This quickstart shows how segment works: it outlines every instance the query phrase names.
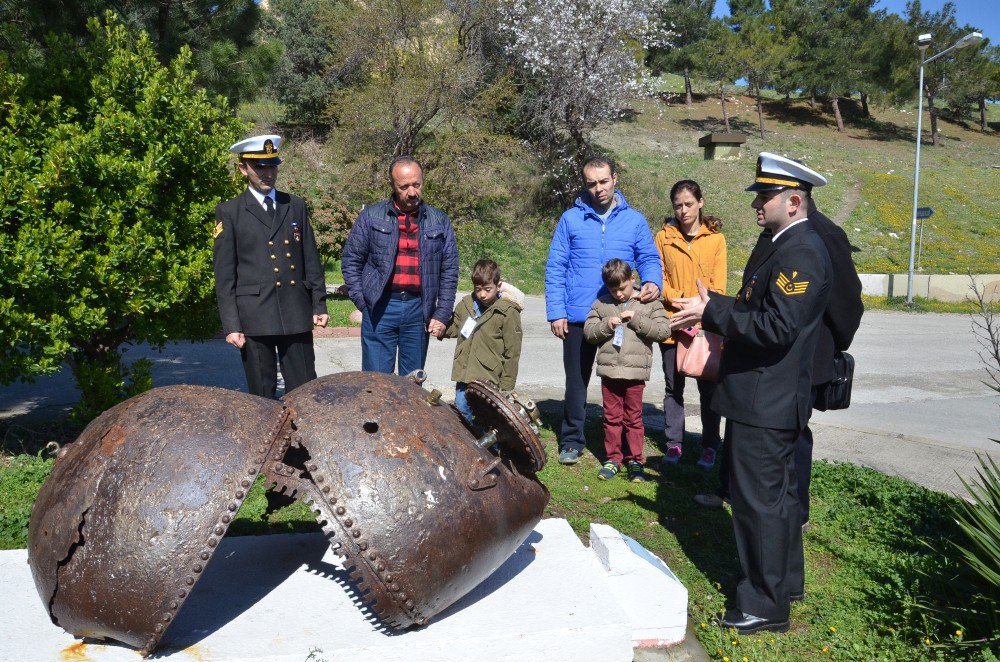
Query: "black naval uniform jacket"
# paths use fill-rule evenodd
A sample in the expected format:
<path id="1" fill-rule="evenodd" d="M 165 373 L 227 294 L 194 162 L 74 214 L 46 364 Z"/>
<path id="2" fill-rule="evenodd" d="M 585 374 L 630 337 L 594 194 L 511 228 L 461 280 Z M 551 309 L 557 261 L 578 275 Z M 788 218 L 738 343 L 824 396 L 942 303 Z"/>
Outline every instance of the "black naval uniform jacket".
<path id="1" fill-rule="evenodd" d="M 762 428 L 801 430 L 809 420 L 813 357 L 832 283 L 831 261 L 823 241 L 806 221 L 788 228 L 776 241 L 755 251 L 744 272 L 742 285 L 735 297 L 712 294 L 703 314 L 702 324 L 705 329 L 725 336 L 719 383 L 711 407 L 727 419 Z"/>
<path id="2" fill-rule="evenodd" d="M 808 223 L 820 236 L 827 248 L 833 269 L 833 283 L 830 299 L 824 311 L 823 321 L 815 353 L 812 384 L 817 385 L 825 384 L 833 379 L 834 353 L 848 349 L 859 327 L 864 310 L 862 298 L 862 287 L 852 256 L 852 247 L 845 231 L 822 213 L 811 206 Z"/>
<path id="3" fill-rule="evenodd" d="M 820 236 L 827 248 L 833 271 L 833 279 L 830 298 L 823 315 L 823 321 L 814 356 L 812 384 L 818 386 L 833 380 L 834 354 L 839 351 L 845 351 L 849 348 L 858 329 L 863 315 L 862 286 L 852 256 L 854 250 L 845 231 L 817 209 L 810 198 L 809 224 Z M 754 255 L 770 242 L 771 232 L 765 231 L 758 237 L 758 244 L 754 249 Z"/>
<path id="4" fill-rule="evenodd" d="M 303 199 L 277 190 L 274 221 L 248 189 L 240 195 L 217 206 L 213 255 L 217 298 L 224 333 L 241 332 L 249 336 L 288 335 L 309 332 L 313 327 L 312 315 L 326 313 L 325 277 Z"/>

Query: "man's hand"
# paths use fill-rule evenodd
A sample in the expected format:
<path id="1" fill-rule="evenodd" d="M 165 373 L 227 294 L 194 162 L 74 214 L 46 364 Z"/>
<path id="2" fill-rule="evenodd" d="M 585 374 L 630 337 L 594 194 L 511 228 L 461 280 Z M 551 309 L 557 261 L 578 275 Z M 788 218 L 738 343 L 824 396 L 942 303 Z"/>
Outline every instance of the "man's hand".
<path id="1" fill-rule="evenodd" d="M 686 328 L 700 322 L 703 316 L 704 310 L 709 300 L 708 290 L 698 279 L 697 284 L 699 293 L 699 297 L 693 297 L 673 299 L 672 302 L 681 309 L 670 318 L 670 326 L 671 330 L 676 330 L 682 328 Z"/>
<path id="2" fill-rule="evenodd" d="M 660 297 L 660 289 L 655 283 L 647 282 L 643 284 L 639 294 L 639 300 L 644 303 L 649 303 Z"/>
<path id="3" fill-rule="evenodd" d="M 314 326 L 322 327 L 326 327 L 329 321 L 330 317 L 328 314 L 319 314 L 317 315 L 313 315 L 313 322 Z"/>
<path id="4" fill-rule="evenodd" d="M 226 342 L 230 344 L 239 349 L 242 349 L 245 343 L 245 335 L 240 332 L 235 332 L 227 334 L 226 338 Z"/>
<path id="5" fill-rule="evenodd" d="M 679 297 L 671 299 L 670 302 L 674 305 L 677 310 L 682 310 L 696 305 L 701 302 L 700 296 L 695 296 L 691 297 Z"/>
<path id="6" fill-rule="evenodd" d="M 435 319 L 431 319 L 426 330 L 437 339 L 442 339 L 446 330 L 445 325 L 439 320 Z"/>
<path id="7" fill-rule="evenodd" d="M 564 341 L 568 333 L 568 318 L 561 318 L 551 322 L 550 324 L 551 332 L 557 337 Z"/>

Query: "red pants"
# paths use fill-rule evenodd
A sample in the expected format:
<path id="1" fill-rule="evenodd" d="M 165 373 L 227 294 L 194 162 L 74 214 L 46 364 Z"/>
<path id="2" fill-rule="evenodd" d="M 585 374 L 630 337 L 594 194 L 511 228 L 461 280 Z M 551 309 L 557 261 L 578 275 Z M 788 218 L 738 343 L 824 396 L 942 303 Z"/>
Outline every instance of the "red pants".
<path id="1" fill-rule="evenodd" d="M 644 462 L 644 428 L 642 416 L 644 381 L 602 378 L 602 394 L 603 400 L 606 461 L 611 461 L 620 465 L 625 461 L 633 461 Z"/>

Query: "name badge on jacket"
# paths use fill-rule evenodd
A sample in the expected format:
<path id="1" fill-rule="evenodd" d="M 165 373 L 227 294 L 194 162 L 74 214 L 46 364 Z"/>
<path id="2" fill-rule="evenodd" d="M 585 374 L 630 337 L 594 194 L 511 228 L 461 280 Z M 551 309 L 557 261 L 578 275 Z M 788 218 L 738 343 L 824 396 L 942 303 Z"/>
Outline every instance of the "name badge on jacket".
<path id="1" fill-rule="evenodd" d="M 476 318 L 469 317 L 463 325 L 460 332 L 464 338 L 469 338 L 475 329 L 477 324 Z"/>
<path id="2" fill-rule="evenodd" d="M 301 242 L 301 228 L 299 222 L 292 222 L 291 226 L 292 228 L 293 237 L 296 242 Z"/>

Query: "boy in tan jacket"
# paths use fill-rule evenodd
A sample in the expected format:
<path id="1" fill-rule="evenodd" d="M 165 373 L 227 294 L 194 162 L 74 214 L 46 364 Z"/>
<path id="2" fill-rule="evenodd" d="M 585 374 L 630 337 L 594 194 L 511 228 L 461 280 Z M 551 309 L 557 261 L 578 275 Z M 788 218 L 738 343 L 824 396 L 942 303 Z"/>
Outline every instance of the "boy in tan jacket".
<path id="1" fill-rule="evenodd" d="M 642 417 L 643 392 L 652 365 L 652 343 L 664 341 L 670 335 L 669 322 L 661 301 L 641 303 L 634 289 L 631 266 L 620 259 L 612 259 L 603 266 L 602 277 L 608 292 L 593 303 L 584 326 L 584 335 L 587 341 L 600 346 L 597 353 L 597 374 L 602 380 L 606 461 L 597 476 L 607 481 L 620 472 L 624 461 L 629 481 L 644 482 L 644 429 Z"/>

